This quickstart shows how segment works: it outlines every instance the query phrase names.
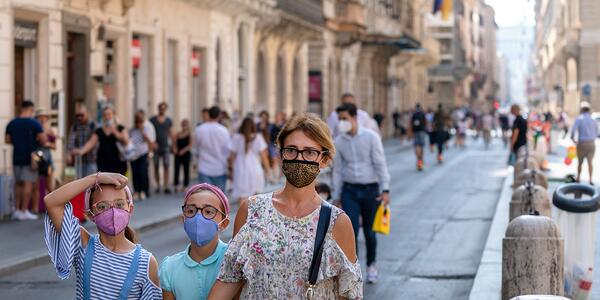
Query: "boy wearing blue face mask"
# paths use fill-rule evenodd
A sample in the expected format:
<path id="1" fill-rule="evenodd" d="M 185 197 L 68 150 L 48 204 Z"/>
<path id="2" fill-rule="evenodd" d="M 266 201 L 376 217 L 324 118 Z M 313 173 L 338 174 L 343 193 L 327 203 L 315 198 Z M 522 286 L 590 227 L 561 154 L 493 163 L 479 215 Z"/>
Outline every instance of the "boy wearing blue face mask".
<path id="1" fill-rule="evenodd" d="M 159 274 L 164 300 L 176 299 L 181 300 L 206 299 L 219 273 L 222 260 L 227 248 L 227 244 L 221 241 L 218 233 L 228 227 L 230 210 L 228 199 L 218 187 L 205 183 L 190 187 L 186 193 L 184 203 L 182 207 L 183 213 L 184 229 L 191 242 L 185 250 L 172 256 L 166 257 L 160 265 Z"/>

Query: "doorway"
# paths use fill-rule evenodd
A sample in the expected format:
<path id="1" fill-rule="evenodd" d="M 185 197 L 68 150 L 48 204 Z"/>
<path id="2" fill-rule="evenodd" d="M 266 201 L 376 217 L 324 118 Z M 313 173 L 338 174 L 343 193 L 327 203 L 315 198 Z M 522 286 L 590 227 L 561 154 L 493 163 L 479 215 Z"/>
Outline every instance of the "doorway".
<path id="1" fill-rule="evenodd" d="M 67 71 L 65 96 L 66 118 L 66 128 L 71 128 L 74 121 L 75 113 L 75 107 L 78 102 L 89 103 L 86 99 L 87 89 L 87 83 L 86 42 L 86 35 L 81 33 L 67 32 L 66 63 Z"/>

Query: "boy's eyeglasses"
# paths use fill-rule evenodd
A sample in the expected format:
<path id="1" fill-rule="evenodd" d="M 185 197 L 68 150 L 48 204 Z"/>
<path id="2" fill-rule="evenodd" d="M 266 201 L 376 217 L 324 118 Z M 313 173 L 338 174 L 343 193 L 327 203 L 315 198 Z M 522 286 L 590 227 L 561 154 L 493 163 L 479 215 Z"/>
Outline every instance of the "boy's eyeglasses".
<path id="1" fill-rule="evenodd" d="M 194 205 L 189 204 L 191 205 L 183 205 L 182 207 L 183 215 L 187 218 L 192 218 L 196 216 L 199 210 L 201 212 L 202 216 L 203 216 L 207 219 L 211 220 L 215 218 L 217 214 L 217 213 L 221 213 L 224 217 L 226 215 L 218 209 L 210 205 L 207 205 L 203 207 L 197 207 Z"/>

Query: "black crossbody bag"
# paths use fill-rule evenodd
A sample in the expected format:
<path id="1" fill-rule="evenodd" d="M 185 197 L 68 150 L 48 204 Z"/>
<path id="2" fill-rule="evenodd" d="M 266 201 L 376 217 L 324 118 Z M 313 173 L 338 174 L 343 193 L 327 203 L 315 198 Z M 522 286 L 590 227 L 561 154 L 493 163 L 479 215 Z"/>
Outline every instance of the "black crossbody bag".
<path id="1" fill-rule="evenodd" d="M 306 293 L 306 299 L 313 299 L 314 295 L 314 290 L 317 280 L 322 257 L 323 247 L 324 242 L 330 223 L 332 208 L 330 204 L 322 204 L 320 210 L 314 247 L 313 255 L 309 271 L 308 287 Z"/>

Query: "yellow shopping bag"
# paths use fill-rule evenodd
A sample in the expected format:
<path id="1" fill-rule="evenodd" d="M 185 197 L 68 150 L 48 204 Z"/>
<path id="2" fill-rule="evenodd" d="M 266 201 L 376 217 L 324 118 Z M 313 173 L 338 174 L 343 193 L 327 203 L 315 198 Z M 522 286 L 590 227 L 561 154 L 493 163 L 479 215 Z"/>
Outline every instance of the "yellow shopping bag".
<path id="1" fill-rule="evenodd" d="M 375 217 L 372 229 L 374 232 L 389 235 L 390 229 L 390 218 L 391 212 L 389 206 L 387 206 L 383 204 L 381 204 L 378 208 Z"/>

